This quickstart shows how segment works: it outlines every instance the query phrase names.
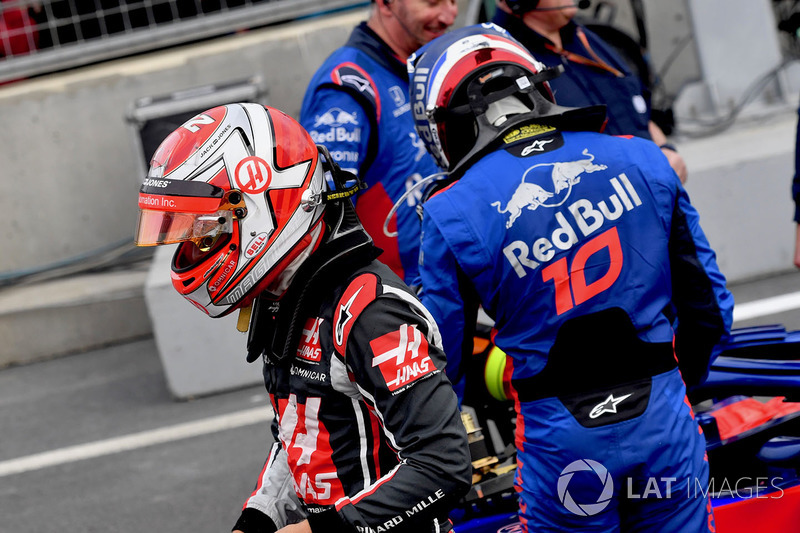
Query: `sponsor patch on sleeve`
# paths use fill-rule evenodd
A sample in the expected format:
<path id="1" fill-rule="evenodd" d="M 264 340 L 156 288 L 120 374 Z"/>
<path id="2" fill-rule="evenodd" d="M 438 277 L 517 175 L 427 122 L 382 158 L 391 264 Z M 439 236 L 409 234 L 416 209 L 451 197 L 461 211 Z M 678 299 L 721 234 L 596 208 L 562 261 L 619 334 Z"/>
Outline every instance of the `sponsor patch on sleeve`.
<path id="1" fill-rule="evenodd" d="M 345 291 L 336 307 L 334 314 L 334 346 L 337 352 L 344 356 L 348 337 L 354 323 L 358 316 L 377 296 L 377 277 L 373 274 L 362 274 L 353 280 Z"/>
<path id="2" fill-rule="evenodd" d="M 303 328 L 300 342 L 297 351 L 297 357 L 304 359 L 311 362 L 320 362 L 322 353 L 319 337 L 319 330 L 323 320 L 322 318 L 308 318 Z"/>
<path id="3" fill-rule="evenodd" d="M 379 93 L 373 80 L 366 71 L 356 64 L 347 62 L 337 65 L 331 73 L 331 80 L 338 85 L 349 87 L 355 90 L 369 101 L 375 107 L 376 117 L 379 121 L 381 113 L 381 106 Z"/>
<path id="4" fill-rule="evenodd" d="M 371 341 L 370 346 L 373 352 L 372 368 L 378 366 L 389 390 L 394 392 L 437 370 L 429 356 L 427 338 L 413 325 L 403 324 L 398 330 L 386 334 Z"/>

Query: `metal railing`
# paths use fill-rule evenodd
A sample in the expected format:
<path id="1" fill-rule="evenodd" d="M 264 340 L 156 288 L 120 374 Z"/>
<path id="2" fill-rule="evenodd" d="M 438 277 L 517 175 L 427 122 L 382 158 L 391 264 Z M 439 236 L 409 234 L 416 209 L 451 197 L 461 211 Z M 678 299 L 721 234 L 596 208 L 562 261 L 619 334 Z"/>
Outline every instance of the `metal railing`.
<path id="1" fill-rule="evenodd" d="M 0 0 L 0 82 L 50 73 L 134 54 L 211 38 L 249 29 L 369 5 L 369 0 Z"/>

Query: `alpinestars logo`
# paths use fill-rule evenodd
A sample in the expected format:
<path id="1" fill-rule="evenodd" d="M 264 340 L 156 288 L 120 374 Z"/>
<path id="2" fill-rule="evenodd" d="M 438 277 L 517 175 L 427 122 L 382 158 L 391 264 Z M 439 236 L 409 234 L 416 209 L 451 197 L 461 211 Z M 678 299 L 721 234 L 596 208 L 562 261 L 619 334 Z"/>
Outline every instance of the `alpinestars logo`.
<path id="1" fill-rule="evenodd" d="M 353 316 L 350 309 L 357 297 L 363 287 L 360 287 L 352 296 L 349 300 L 340 306 L 339 315 L 339 319 L 336 324 L 335 329 L 335 339 L 338 345 L 342 345 L 343 341 L 345 327 L 352 318 Z"/>
<path id="2" fill-rule="evenodd" d="M 617 406 L 622 402 L 631 396 L 631 394 L 627 394 L 616 398 L 611 393 L 607 399 L 594 407 L 589 414 L 590 418 L 595 419 L 604 414 L 608 413 L 617 414 Z"/>
<path id="3" fill-rule="evenodd" d="M 360 92 L 369 94 L 373 98 L 375 98 L 375 94 L 374 90 L 372 86 L 368 80 L 359 76 L 355 74 L 345 74 L 340 76 L 340 78 L 344 83 L 352 85 L 357 88 Z"/>
<path id="4" fill-rule="evenodd" d="M 547 144 L 553 142 L 553 139 L 546 140 L 536 140 L 528 146 L 523 149 L 521 153 L 523 157 L 528 155 L 534 152 L 543 152 Z"/>
<path id="5" fill-rule="evenodd" d="M 393 392 L 437 370 L 428 353 L 428 342 L 415 325 L 404 324 L 396 331 L 391 332 L 371 341 L 370 345 L 375 356 L 372 363 L 372 367 L 379 367 L 389 390 Z"/>

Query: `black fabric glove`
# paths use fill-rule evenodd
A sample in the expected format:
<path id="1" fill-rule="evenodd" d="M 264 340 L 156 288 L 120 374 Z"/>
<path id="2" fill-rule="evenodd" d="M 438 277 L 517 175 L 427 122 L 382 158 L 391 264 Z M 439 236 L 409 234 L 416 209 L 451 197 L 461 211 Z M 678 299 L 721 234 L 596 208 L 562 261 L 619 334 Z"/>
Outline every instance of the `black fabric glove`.
<path id="1" fill-rule="evenodd" d="M 278 529 L 270 517 L 263 513 L 253 508 L 245 508 L 240 515 L 236 523 L 232 529 L 232 531 L 240 530 L 244 533 L 274 533 Z"/>

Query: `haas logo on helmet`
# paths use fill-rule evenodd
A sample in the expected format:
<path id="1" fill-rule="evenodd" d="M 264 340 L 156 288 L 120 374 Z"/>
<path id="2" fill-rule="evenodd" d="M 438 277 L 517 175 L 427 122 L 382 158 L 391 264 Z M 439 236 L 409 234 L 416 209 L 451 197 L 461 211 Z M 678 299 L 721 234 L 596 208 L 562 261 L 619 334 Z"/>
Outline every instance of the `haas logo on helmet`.
<path id="1" fill-rule="evenodd" d="M 263 192 L 269 187 L 271 180 L 271 171 L 269 165 L 261 157 L 251 156 L 241 160 L 236 167 L 234 175 L 235 182 L 240 189 L 250 194 L 257 194 Z"/>

